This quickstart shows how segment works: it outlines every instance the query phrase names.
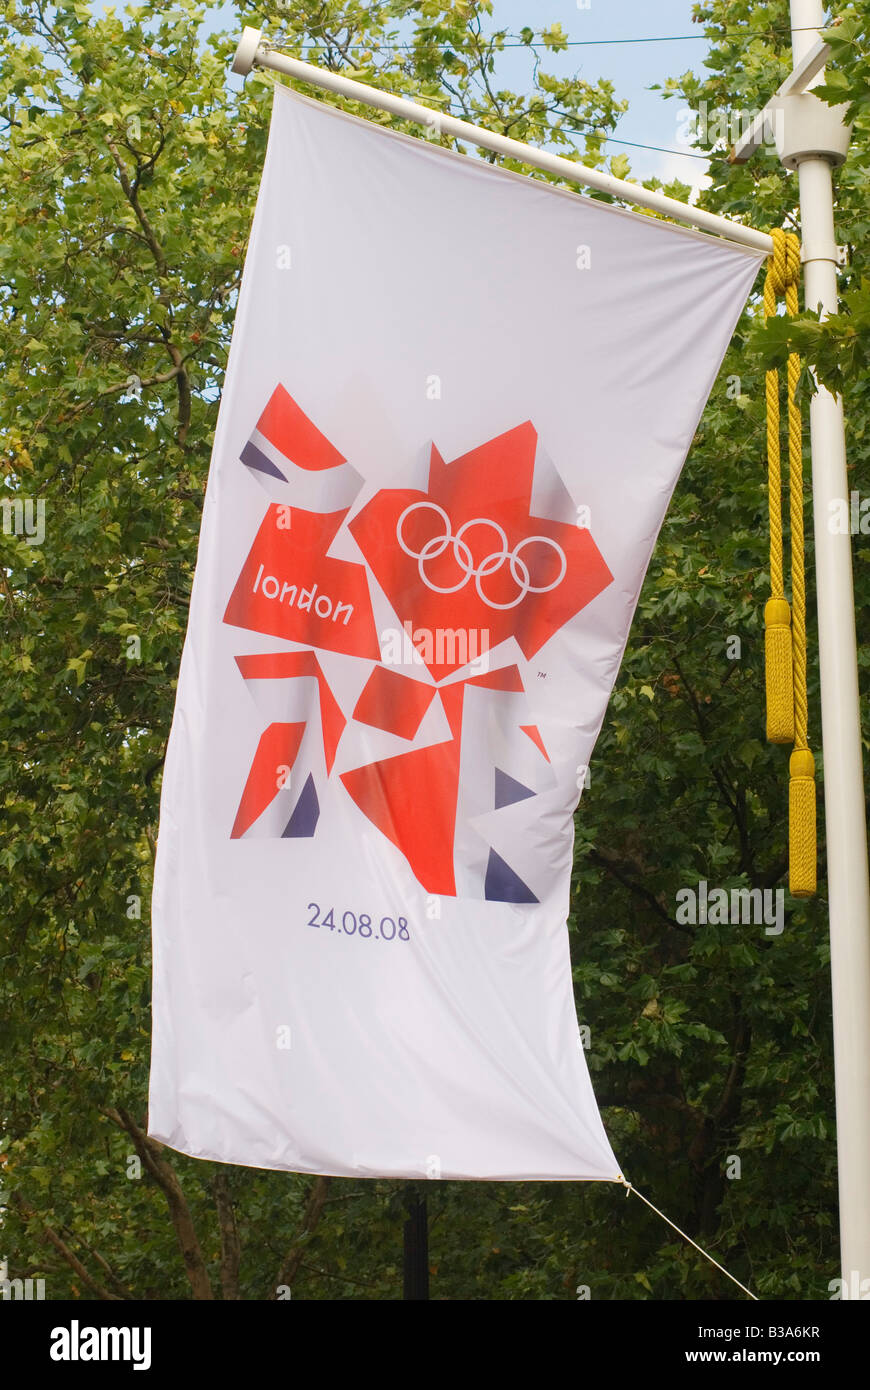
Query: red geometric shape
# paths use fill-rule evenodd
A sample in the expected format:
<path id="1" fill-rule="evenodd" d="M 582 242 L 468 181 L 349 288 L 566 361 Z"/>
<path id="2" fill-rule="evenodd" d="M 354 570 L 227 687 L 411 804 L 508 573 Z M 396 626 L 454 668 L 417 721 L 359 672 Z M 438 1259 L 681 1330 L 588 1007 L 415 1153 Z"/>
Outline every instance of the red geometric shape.
<path id="1" fill-rule="evenodd" d="M 528 659 L 613 580 L 588 529 L 534 516 L 530 512 L 537 433 L 528 421 L 447 464 L 432 446 L 428 490 L 379 490 L 349 526 L 401 623 L 434 632 L 460 629 L 481 635 L 476 650 L 487 650 L 513 635 Z M 446 656 L 442 643 L 441 662 L 435 657 L 426 663 L 436 680 L 441 680 L 463 664 Z"/>
<path id="2" fill-rule="evenodd" d="M 530 726 L 519 726 L 522 731 L 534 742 L 549 763 L 550 759 L 542 739 L 540 732 L 536 726 L 532 725 Z"/>
<path id="3" fill-rule="evenodd" d="M 293 767 L 306 725 L 302 723 L 273 723 L 263 732 L 257 747 L 239 805 L 230 838 L 240 838 L 259 817 L 281 789 L 277 779 L 278 768 Z"/>
<path id="4" fill-rule="evenodd" d="M 329 686 L 326 678 L 314 653 L 308 651 L 262 654 L 252 654 L 235 657 L 243 679 L 281 679 L 315 675 L 318 682 L 324 751 L 327 773 L 331 771 L 339 741 L 347 722 Z"/>
<path id="5" fill-rule="evenodd" d="M 300 468 L 317 471 L 338 466 L 346 462 L 344 457 L 317 428 L 296 403 L 283 386 L 278 384 L 260 417 L 257 428 L 264 437 Z"/>
<path id="6" fill-rule="evenodd" d="M 467 684 L 513 693 L 523 693 L 524 689 L 518 666 L 514 664 L 468 680 Z"/>
<path id="7" fill-rule="evenodd" d="M 380 654 L 374 625 L 365 566 L 330 557 L 326 553 L 347 510 L 320 514 L 293 507 L 290 526 L 286 526 L 286 509 L 272 503 L 266 513 L 227 606 L 223 622 L 311 646 L 376 659 Z"/>
<path id="8" fill-rule="evenodd" d="M 459 771 L 459 743 L 451 741 L 397 755 L 341 774 L 341 781 L 360 810 L 405 856 L 417 880 L 429 893 L 456 896 L 453 850 Z"/>
<path id="9" fill-rule="evenodd" d="M 434 687 L 406 676 L 385 666 L 376 666 L 363 689 L 353 713 L 356 721 L 387 731 L 407 740 L 413 739 L 427 710 L 436 693 Z"/>

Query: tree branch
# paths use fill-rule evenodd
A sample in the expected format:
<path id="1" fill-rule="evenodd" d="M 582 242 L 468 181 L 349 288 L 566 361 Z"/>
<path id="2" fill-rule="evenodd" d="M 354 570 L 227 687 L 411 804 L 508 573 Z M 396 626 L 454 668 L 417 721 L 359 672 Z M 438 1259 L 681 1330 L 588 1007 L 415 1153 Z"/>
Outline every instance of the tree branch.
<path id="1" fill-rule="evenodd" d="M 187 1275 L 195 1300 L 212 1300 L 214 1295 L 206 1264 L 187 1202 L 179 1180 L 170 1163 L 162 1155 L 163 1145 L 149 1138 L 124 1109 L 109 1107 L 102 1111 L 129 1135 L 144 1166 L 165 1195 Z"/>
<path id="2" fill-rule="evenodd" d="M 96 1281 L 71 1249 L 55 1230 L 38 1215 L 33 1207 L 17 1194 L 13 1194 L 13 1200 L 28 1220 L 35 1217 L 42 1223 L 43 1238 L 54 1247 L 83 1283 L 103 1301 L 122 1301 L 118 1295 L 111 1292 Z"/>
<path id="3" fill-rule="evenodd" d="M 303 1256 L 320 1219 L 326 1200 L 331 1180 L 328 1176 L 317 1176 L 311 1187 L 297 1237 L 284 1259 L 276 1279 L 272 1298 L 277 1300 L 277 1288 L 282 1285 L 291 1286 L 301 1264 Z"/>
<path id="4" fill-rule="evenodd" d="M 218 1218 L 221 1246 L 221 1261 L 220 1272 L 222 1292 L 224 1300 L 236 1300 L 240 1299 L 239 1284 L 239 1270 L 241 1254 L 241 1247 L 235 1217 L 234 1207 L 226 1173 L 221 1171 L 214 1177 L 213 1190 Z"/>
<path id="5" fill-rule="evenodd" d="M 117 146 L 111 138 L 107 136 L 107 144 L 117 168 L 122 189 L 141 228 L 156 265 L 158 276 L 162 281 L 168 279 L 169 269 L 164 252 L 139 200 L 138 187 L 142 169 L 137 174 L 136 185 L 132 184 Z M 181 447 L 185 443 L 190 424 L 191 408 L 190 380 L 180 350 L 172 343 L 167 329 L 165 335 L 166 347 L 174 366 L 178 393 L 178 421 L 177 442 Z M 159 298 L 167 309 L 171 321 L 171 312 L 165 287 L 161 287 Z M 147 167 L 152 168 L 160 151 L 158 150 Z"/>
<path id="6" fill-rule="evenodd" d="M 105 397 L 128 389 L 129 379 L 100 390 L 96 396 L 81 402 L 66 412 L 64 418 L 68 420 L 93 405 L 95 401 Z M 179 360 L 171 370 L 146 379 L 139 379 L 139 389 L 153 385 L 165 383 L 183 374 L 187 376 L 179 353 Z"/>
<path id="7" fill-rule="evenodd" d="M 625 865 L 595 849 L 589 849 L 589 860 L 604 869 L 629 890 L 639 896 L 652 908 L 656 915 L 676 930 L 691 935 L 687 927 L 673 918 L 652 891 L 634 880 L 630 875 L 629 870 L 632 866 Z"/>
<path id="8" fill-rule="evenodd" d="M 88 1252 L 99 1265 L 106 1275 L 109 1283 L 122 1299 L 135 1300 L 135 1294 L 115 1274 L 107 1260 L 96 1250 L 85 1241 L 83 1237 L 79 1236 L 80 1242 Z"/>
<path id="9" fill-rule="evenodd" d="M 157 239 L 154 231 L 140 203 L 137 191 L 131 183 L 123 161 L 116 145 L 108 135 L 106 142 L 118 170 L 119 180 L 125 195 L 141 227 L 147 243 L 152 253 L 160 278 L 168 277 L 168 268 L 164 253 Z"/>

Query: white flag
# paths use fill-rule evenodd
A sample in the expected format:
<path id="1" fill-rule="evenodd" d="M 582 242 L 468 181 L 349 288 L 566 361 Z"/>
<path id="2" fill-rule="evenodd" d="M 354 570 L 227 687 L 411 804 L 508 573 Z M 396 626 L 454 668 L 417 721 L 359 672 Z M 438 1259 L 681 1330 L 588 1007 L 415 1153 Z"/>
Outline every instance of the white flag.
<path id="1" fill-rule="evenodd" d="M 567 931 L 575 806 L 611 691 L 652 547 L 702 409 L 762 257 L 755 252 L 563 191 L 344 114 L 278 86 L 208 482 L 197 567 L 163 785 L 154 897 L 154 1023 L 149 1134 L 192 1156 L 267 1168 L 352 1176 L 515 1179 L 617 1179 L 620 1175 L 590 1087 L 573 995 Z"/>

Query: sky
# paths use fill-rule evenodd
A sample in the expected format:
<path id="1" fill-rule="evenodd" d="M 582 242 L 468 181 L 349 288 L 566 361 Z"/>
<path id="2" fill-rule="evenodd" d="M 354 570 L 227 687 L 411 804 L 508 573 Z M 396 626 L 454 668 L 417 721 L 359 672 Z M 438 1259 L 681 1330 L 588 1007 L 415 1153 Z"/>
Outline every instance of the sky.
<path id="1" fill-rule="evenodd" d="M 617 98 L 629 100 L 629 110 L 622 116 L 616 133 L 623 141 L 663 147 L 664 151 L 635 148 L 630 144 L 608 144 L 608 154 L 625 153 L 631 158 L 632 178 L 643 179 L 656 175 L 665 182 L 676 177 L 696 188 L 705 184 L 706 161 L 686 153 L 687 146 L 677 138 L 686 121 L 678 119 L 682 104 L 678 96 L 667 100 L 649 87 L 692 68 L 700 70 L 708 45 L 701 29 L 690 20 L 694 0 L 554 0 L 494 0 L 493 26 L 518 32 L 525 24 L 540 28 L 558 21 L 572 42 L 589 46 L 574 47 L 561 54 L 545 53 L 544 68 L 563 76 L 576 72 L 590 83 L 605 77 L 613 82 Z M 503 53 L 501 70 L 503 84 L 517 90 L 528 89 L 531 68 L 529 52 L 516 48 Z M 231 29 L 235 23 L 232 5 L 215 6 L 214 27 Z M 645 38 L 673 38 L 679 41 L 637 43 L 612 41 Z M 278 5 L 264 4 L 263 15 L 280 17 Z"/>
<path id="2" fill-rule="evenodd" d="M 708 45 L 701 28 L 691 22 L 692 0 L 587 0 L 578 5 L 578 0 L 494 0 L 494 19 L 499 26 L 517 30 L 531 22 L 539 26 L 558 21 L 573 42 L 589 44 L 558 55 L 546 54 L 546 68 L 561 74 L 576 72 L 589 83 L 605 78 L 613 82 L 617 98 L 629 100 L 629 109 L 621 119 L 616 134 L 627 143 L 662 146 L 671 153 L 635 148 L 630 144 L 608 144 L 608 153 L 625 152 L 631 160 L 633 177 L 641 179 L 655 175 L 666 181 L 676 176 L 697 188 L 704 178 L 707 162 L 685 154 L 687 147 L 679 143 L 681 101 L 649 90 L 652 84 L 661 83 L 692 68 L 700 70 Z M 528 70 L 528 56 L 514 51 L 505 61 L 505 82 L 521 90 Z M 693 36 L 670 42 L 589 42 Z"/>

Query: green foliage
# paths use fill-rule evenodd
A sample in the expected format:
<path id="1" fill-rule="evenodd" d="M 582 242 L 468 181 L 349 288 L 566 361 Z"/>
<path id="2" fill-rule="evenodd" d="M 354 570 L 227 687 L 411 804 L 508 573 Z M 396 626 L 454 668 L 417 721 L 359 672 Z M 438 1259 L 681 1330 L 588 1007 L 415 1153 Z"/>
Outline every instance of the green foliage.
<path id="1" fill-rule="evenodd" d="M 815 88 L 816 93 L 832 104 L 847 103 L 846 117 L 850 122 L 867 115 L 870 104 L 870 58 L 867 7 L 859 2 L 842 6 L 834 23 L 826 30 L 825 37 L 832 51 L 832 64 L 826 71 L 824 85 Z"/>
<path id="2" fill-rule="evenodd" d="M 3 534 L 3 663 L 7 676 L 0 770 L 5 819 L 0 989 L 4 1211 L 0 1239 L 12 1277 L 45 1276 L 49 1297 L 268 1298 L 289 1268 L 294 1298 L 391 1299 L 400 1292 L 402 1185 L 334 1180 L 327 1193 L 307 1178 L 202 1163 L 143 1144 L 150 1020 L 149 898 L 160 785 L 219 393 L 266 135 L 269 77 L 254 73 L 241 88 L 225 81 L 236 34 L 208 35 L 194 0 L 137 5 L 120 18 L 65 1 L 52 7 L 6 0 L 0 51 L 0 112 L 5 156 L 0 174 L 0 448 L 6 497 L 46 499 L 45 544 Z M 788 901 L 781 937 L 754 926 L 690 926 L 677 921 L 675 893 L 703 878 L 721 887 L 782 886 L 785 863 L 785 756 L 763 743 L 760 612 L 766 592 L 763 369 L 782 348 L 752 303 L 738 329 L 654 556 L 578 817 L 571 935 L 579 1019 L 591 1029 L 590 1067 L 614 1146 L 630 1179 L 764 1297 L 824 1298 L 837 1258 L 825 888 L 810 905 Z M 587 1284 L 594 1299 L 732 1298 L 737 1291 L 635 1200 L 600 1184 L 428 1184 L 434 1298 L 571 1300 Z M 493 27 L 493 5 L 472 0 L 322 0 L 280 10 L 282 47 L 515 136 L 593 162 L 621 108 L 612 87 L 547 74 L 545 57 L 565 44 L 558 24 L 521 31 L 532 56 L 530 95 L 501 89 L 497 59 L 509 35 Z M 690 105 L 759 107 L 788 70 L 786 4 L 717 0 L 697 11 L 712 41 L 705 74 L 672 85 Z M 846 381 L 854 478 L 866 468 L 866 170 L 857 156 L 839 173 L 840 235 L 853 247 L 844 308 L 811 361 Z M 730 166 L 716 150 L 705 206 L 762 225 L 795 225 L 795 184 L 768 150 L 743 169 Z M 838 60 L 856 104 L 856 149 L 867 150 L 863 60 L 850 78 L 855 30 L 843 26 Z M 184 1211 L 194 1232 L 200 1260 L 182 1257 Z M 811 732 L 818 747 L 817 685 L 811 666 Z M 238 20 L 260 24 L 257 6 L 239 0 Z M 725 1177 L 729 1154 L 741 1157 L 741 1180 Z M 729 635 L 741 638 L 740 659 L 727 656 Z M 808 349 L 819 324 L 800 321 Z"/>

